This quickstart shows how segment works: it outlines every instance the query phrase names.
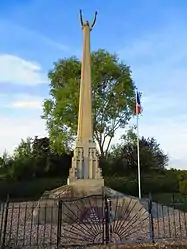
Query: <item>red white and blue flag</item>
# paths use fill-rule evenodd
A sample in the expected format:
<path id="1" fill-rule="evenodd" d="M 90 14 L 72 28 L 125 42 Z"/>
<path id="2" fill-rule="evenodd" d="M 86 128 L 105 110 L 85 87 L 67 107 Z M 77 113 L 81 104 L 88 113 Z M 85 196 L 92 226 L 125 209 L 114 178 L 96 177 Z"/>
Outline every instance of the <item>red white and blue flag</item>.
<path id="1" fill-rule="evenodd" d="M 142 109 L 140 100 L 140 96 L 139 92 L 137 92 L 136 97 L 136 113 L 137 115 L 141 113 Z"/>

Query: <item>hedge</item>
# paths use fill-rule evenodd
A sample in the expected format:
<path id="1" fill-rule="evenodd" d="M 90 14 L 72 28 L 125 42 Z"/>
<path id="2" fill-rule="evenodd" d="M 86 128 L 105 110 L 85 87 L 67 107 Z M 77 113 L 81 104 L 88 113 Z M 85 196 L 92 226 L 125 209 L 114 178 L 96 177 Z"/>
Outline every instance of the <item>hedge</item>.
<path id="1" fill-rule="evenodd" d="M 53 189 L 65 184 L 66 184 L 67 180 L 66 178 L 39 178 L 34 180 L 26 181 L 16 181 L 4 180 L 0 180 L 0 200 L 5 199 L 8 194 L 11 198 L 30 199 L 36 199 L 40 197 L 44 191 Z M 132 195 L 137 196 L 138 192 L 138 185 L 136 180 L 131 178 L 123 177 L 105 177 L 105 185 L 118 191 L 122 193 L 128 194 Z M 158 181 L 154 180 L 150 181 L 150 179 L 142 179 L 142 195 L 148 195 L 150 191 L 152 193 L 175 192 L 179 192 L 172 189 L 170 184 L 168 189 L 163 187 L 163 184 L 160 184 L 160 189 L 159 186 Z"/>

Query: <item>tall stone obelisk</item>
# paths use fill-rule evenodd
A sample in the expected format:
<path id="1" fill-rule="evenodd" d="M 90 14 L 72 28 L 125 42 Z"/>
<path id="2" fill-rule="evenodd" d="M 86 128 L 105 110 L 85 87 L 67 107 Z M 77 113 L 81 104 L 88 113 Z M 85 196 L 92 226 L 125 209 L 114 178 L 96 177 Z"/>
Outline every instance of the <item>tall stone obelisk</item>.
<path id="1" fill-rule="evenodd" d="M 78 123 L 77 138 L 74 151 L 74 156 L 72 159 L 72 166 L 69 173 L 69 177 L 67 183 L 69 185 L 76 185 L 86 187 L 100 186 L 104 186 L 104 180 L 100 169 L 98 165 L 98 157 L 96 147 L 96 145 L 93 140 L 93 132 L 92 109 L 92 96 L 91 73 L 91 69 L 90 46 L 90 33 L 96 21 L 97 12 L 95 12 L 95 16 L 91 26 L 88 21 L 83 22 L 82 13 L 80 10 L 80 19 L 81 25 L 83 32 L 83 44 L 82 59 L 81 76 L 80 89 L 79 104 Z"/>
<path id="2" fill-rule="evenodd" d="M 50 191 L 45 191 L 39 200 L 38 203 L 33 212 L 33 220 L 37 225 L 40 224 L 54 223 L 55 224 L 59 223 L 59 199 L 63 200 L 64 205 L 61 212 L 63 221 L 60 225 L 68 226 L 67 230 L 64 229 L 66 238 L 68 243 L 74 241 L 75 235 L 80 236 L 80 240 L 84 234 L 80 231 L 81 235 L 77 232 L 73 229 L 77 226 L 77 231 L 85 224 L 81 223 L 82 217 L 82 212 L 79 212 L 82 206 L 84 212 L 88 210 L 103 210 L 103 195 L 99 195 L 104 193 L 108 196 L 116 196 L 117 192 L 104 186 L 104 180 L 100 169 L 98 165 L 98 157 L 96 147 L 96 145 L 93 140 L 92 108 L 91 70 L 90 53 L 90 33 L 96 21 L 96 14 L 91 26 L 88 21 L 83 23 L 81 11 L 80 13 L 80 17 L 83 34 L 83 45 L 82 64 L 80 88 L 79 107 L 77 139 L 75 144 L 74 155 L 72 159 L 72 166 L 69 173 L 69 177 L 67 181 L 67 185 L 64 185 Z M 121 216 L 122 214 L 121 209 L 124 203 L 129 202 L 134 209 L 136 205 L 135 214 L 136 212 L 140 213 L 140 208 L 145 215 L 145 209 L 142 209 L 142 204 L 137 205 L 135 199 L 125 196 L 126 201 L 124 202 L 121 197 L 118 207 L 121 210 L 116 211 L 116 217 Z M 97 203 L 95 203 L 96 199 L 92 198 L 80 204 L 80 208 L 72 202 L 67 202 L 64 200 L 75 200 L 74 198 L 92 195 L 97 193 L 100 197 L 97 199 Z M 103 227 L 103 220 L 99 218 L 99 226 Z M 115 210 L 118 210 L 115 205 Z"/>

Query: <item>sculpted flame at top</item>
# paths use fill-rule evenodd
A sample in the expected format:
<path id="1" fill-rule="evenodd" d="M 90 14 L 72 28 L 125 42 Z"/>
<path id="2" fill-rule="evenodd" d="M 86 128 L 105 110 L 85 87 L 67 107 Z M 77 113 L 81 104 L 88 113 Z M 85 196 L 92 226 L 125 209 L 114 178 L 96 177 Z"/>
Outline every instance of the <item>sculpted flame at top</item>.
<path id="1" fill-rule="evenodd" d="M 80 21 L 82 29 L 86 26 L 88 26 L 90 30 L 91 31 L 95 24 L 97 15 L 97 11 L 95 12 L 93 20 L 91 25 L 90 26 L 89 21 L 87 21 L 83 22 L 82 11 L 81 9 L 80 12 Z"/>

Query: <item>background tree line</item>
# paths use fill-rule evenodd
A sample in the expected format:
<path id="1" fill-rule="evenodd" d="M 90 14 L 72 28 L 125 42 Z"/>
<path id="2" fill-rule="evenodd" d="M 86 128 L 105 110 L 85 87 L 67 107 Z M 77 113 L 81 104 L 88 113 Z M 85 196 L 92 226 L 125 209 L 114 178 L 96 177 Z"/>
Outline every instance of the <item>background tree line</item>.
<path id="1" fill-rule="evenodd" d="M 10 193 L 14 196 L 21 197 L 23 196 L 32 197 L 40 195 L 46 189 L 50 189 L 66 183 L 73 153 L 74 152 L 58 154 L 53 151 L 50 146 L 50 141 L 48 137 L 41 138 L 35 137 L 22 140 L 20 144 L 15 150 L 12 156 L 10 156 L 5 152 L 0 159 L 0 196 Z M 142 191 L 146 196 L 149 192 L 156 193 L 174 193 L 172 192 L 186 194 L 187 178 L 187 172 L 173 169 L 167 169 L 168 161 L 168 157 L 161 149 L 155 138 L 147 138 L 141 137 L 140 142 L 141 172 L 142 186 Z M 100 166 L 102 169 L 106 184 L 107 185 L 117 190 L 127 194 L 137 195 L 137 155 L 136 140 L 125 135 L 120 144 L 113 146 L 106 156 L 100 156 Z M 23 189 L 16 189 L 18 185 Z M 6 190 L 5 185 L 8 186 Z M 4 194 L 1 192 L 5 190 Z M 34 187 L 34 190 L 30 190 Z"/>
<path id="2" fill-rule="evenodd" d="M 64 58 L 54 63 L 54 68 L 48 73 L 49 81 L 49 98 L 44 100 L 42 117 L 46 122 L 49 137 L 39 138 L 28 138 L 22 141 L 11 156 L 5 152 L 0 159 L 0 196 L 8 194 L 19 197 L 31 197 L 38 196 L 44 192 L 44 190 L 53 188 L 66 183 L 73 153 L 73 147 L 76 137 L 78 118 L 79 89 L 81 73 L 81 61 L 77 58 L 73 56 L 68 58 Z M 137 159 L 136 136 L 135 127 L 131 129 L 122 136 L 120 143 L 110 147 L 118 129 L 127 129 L 129 122 L 135 115 L 135 95 L 136 86 L 132 79 L 132 73 L 129 66 L 119 59 L 116 54 L 112 54 L 103 49 L 100 49 L 91 53 L 91 62 L 93 105 L 93 122 L 94 138 L 98 146 L 98 152 L 100 156 L 100 167 L 102 168 L 106 185 L 124 193 L 137 195 Z M 155 138 L 150 138 L 140 137 L 141 174 L 143 194 L 154 193 L 174 192 L 186 194 L 187 190 L 187 172 L 171 169 L 167 169 L 168 163 L 168 157 L 161 149 Z"/>

